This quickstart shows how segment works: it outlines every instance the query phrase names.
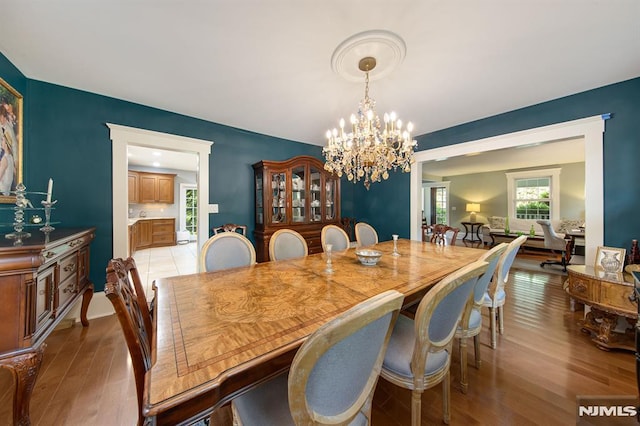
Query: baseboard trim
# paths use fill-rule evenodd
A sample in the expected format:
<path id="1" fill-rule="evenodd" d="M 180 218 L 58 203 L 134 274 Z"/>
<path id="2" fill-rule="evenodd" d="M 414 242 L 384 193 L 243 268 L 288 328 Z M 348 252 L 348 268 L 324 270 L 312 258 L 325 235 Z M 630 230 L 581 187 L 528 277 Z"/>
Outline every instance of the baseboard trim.
<path id="1" fill-rule="evenodd" d="M 92 298 L 87 313 L 87 317 L 89 320 L 107 316 L 114 314 L 115 312 L 111 303 L 106 297 L 105 292 L 96 292 Z M 80 322 L 80 315 L 81 303 L 76 303 L 76 305 L 72 308 L 63 321 L 64 322 L 69 321 Z"/>

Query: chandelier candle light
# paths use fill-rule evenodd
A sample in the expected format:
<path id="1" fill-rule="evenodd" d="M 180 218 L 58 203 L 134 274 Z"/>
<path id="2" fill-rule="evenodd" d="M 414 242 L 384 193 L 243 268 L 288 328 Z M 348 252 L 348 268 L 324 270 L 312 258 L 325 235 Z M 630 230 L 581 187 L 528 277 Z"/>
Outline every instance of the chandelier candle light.
<path id="1" fill-rule="evenodd" d="M 345 130 L 345 123 L 344 119 L 339 120 L 340 128 L 327 131 L 326 135 L 328 142 L 322 151 L 326 159 L 324 168 L 328 171 L 334 173 L 339 177 L 346 175 L 347 179 L 355 183 L 363 179 L 365 187 L 369 189 L 371 183 L 388 179 L 390 169 L 395 170 L 399 167 L 402 172 L 410 172 L 413 159 L 414 148 L 417 143 L 411 136 L 413 125 L 409 122 L 405 130 L 402 129 L 402 121 L 396 118 L 396 113 L 384 114 L 384 127 L 375 111 L 375 101 L 369 97 L 369 72 L 375 68 L 376 60 L 372 57 L 365 57 L 359 61 L 359 69 L 365 73 L 365 96 L 360 103 L 357 115 L 351 114 L 351 131 Z"/>

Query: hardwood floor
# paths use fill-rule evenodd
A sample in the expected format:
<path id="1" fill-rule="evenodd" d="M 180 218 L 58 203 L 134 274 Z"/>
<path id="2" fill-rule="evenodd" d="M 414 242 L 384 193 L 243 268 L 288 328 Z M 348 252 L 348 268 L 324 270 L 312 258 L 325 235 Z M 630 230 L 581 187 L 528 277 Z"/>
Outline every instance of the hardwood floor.
<path id="1" fill-rule="evenodd" d="M 634 354 L 627 352 L 607 352 L 597 349 L 586 334 L 581 333 L 578 323 L 583 312 L 569 312 L 569 299 L 562 289 L 563 274 L 556 270 L 542 270 L 522 264 L 522 269 L 512 269 L 505 310 L 505 334 L 500 336 L 497 349 L 493 350 L 489 347 L 488 316 L 484 311 L 484 328 L 481 334 L 482 367 L 475 369 L 471 340 L 469 359 L 469 389 L 466 395 L 460 392 L 459 382 L 460 366 L 455 343 L 451 374 L 451 425 L 524 425 L 535 424 L 556 425 L 576 424 L 576 395 L 637 395 Z M 47 341 L 43 366 L 34 391 L 31 407 L 32 425 L 134 425 L 136 418 L 135 388 L 125 343 L 115 316 L 93 320 L 87 329 L 79 325 L 54 332 Z M 380 379 L 374 400 L 373 425 L 410 425 L 410 392 L 396 387 Z M 422 424 L 442 424 L 442 391 L 440 385 L 426 391 L 422 398 Z M 0 424 L 10 424 L 10 375 L 0 370 Z M 229 424 L 228 412 L 224 411 L 214 419 L 215 424 Z"/>

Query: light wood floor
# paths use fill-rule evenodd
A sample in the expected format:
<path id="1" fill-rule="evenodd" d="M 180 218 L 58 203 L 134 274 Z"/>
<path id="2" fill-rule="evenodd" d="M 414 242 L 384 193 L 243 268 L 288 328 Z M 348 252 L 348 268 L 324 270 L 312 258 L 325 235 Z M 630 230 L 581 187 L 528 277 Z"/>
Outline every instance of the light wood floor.
<path id="1" fill-rule="evenodd" d="M 561 287 L 564 276 L 555 271 L 550 273 L 535 267 L 537 259 L 519 269 L 513 269 L 505 310 L 505 334 L 499 337 L 498 348 L 492 351 L 489 344 L 488 317 L 484 315 L 485 328 L 481 335 L 482 367 L 478 370 L 473 367 L 473 353 L 469 357 L 469 392 L 465 395 L 459 391 L 459 363 L 455 344 L 452 368 L 452 425 L 525 425 L 532 424 L 559 425 L 576 424 L 576 395 L 637 395 L 634 356 L 628 352 L 607 352 L 597 349 L 577 325 L 583 313 L 569 311 L 569 301 Z M 33 425 L 134 425 L 136 417 L 135 389 L 126 347 L 116 318 L 109 317 L 93 320 L 87 329 L 79 325 L 54 332 L 48 339 L 43 366 L 32 398 L 31 413 Z M 373 425 L 408 425 L 410 421 L 410 393 L 380 379 L 374 400 Z M 423 424 L 441 424 L 442 412 L 441 387 L 437 386 L 423 394 L 422 414 Z M 0 424 L 10 424 L 10 375 L 0 371 Z M 215 424 L 229 424 L 227 413 L 223 411 Z"/>

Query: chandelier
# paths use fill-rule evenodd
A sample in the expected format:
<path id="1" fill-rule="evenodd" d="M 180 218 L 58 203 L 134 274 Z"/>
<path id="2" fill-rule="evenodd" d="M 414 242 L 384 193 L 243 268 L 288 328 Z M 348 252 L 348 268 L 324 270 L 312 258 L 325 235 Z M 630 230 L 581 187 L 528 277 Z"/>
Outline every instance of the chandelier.
<path id="1" fill-rule="evenodd" d="M 377 65 L 374 57 L 365 57 L 359 61 L 359 69 L 365 73 L 365 94 L 359 105 L 358 114 L 352 114 L 350 119 L 351 129 L 345 129 L 345 122 L 342 118 L 339 123 L 340 129 L 327 130 L 327 145 L 322 149 L 326 160 L 324 168 L 340 177 L 345 175 L 349 181 L 356 183 L 364 178 L 364 186 L 369 189 L 371 183 L 388 179 L 390 169 L 395 170 L 399 168 L 402 172 L 410 172 L 413 159 L 414 148 L 417 143 L 411 136 L 413 125 L 409 123 L 404 131 L 402 127 L 402 121 L 397 118 L 394 112 L 384 115 L 382 124 L 375 110 L 375 101 L 369 97 L 369 72 Z"/>

